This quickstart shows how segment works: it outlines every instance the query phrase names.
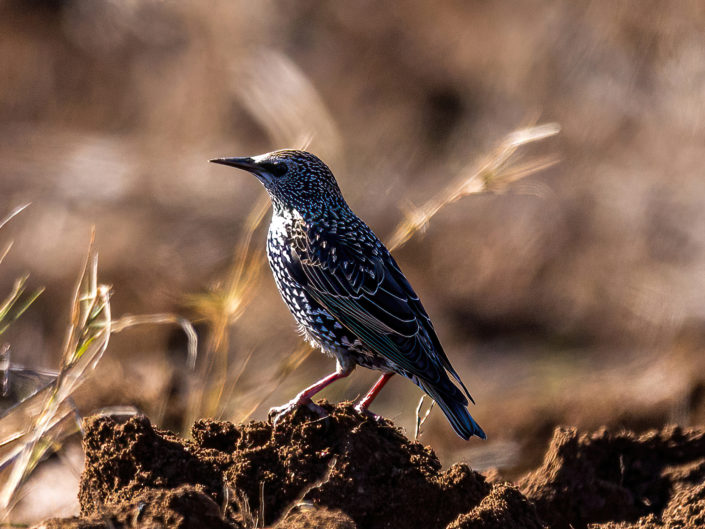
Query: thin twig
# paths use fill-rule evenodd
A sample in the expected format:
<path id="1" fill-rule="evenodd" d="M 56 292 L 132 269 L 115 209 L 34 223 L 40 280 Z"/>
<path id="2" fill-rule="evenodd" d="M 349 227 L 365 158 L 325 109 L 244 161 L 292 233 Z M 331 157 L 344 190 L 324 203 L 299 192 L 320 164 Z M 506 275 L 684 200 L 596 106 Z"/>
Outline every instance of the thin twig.
<path id="1" fill-rule="evenodd" d="M 421 418 L 421 411 L 423 403 L 427 396 L 424 393 L 419 400 L 418 405 L 416 409 L 416 419 L 414 439 L 416 442 L 421 434 L 421 428 L 429 416 L 431 411 L 435 405 L 435 401 L 431 399 L 431 403 L 428 409 Z"/>

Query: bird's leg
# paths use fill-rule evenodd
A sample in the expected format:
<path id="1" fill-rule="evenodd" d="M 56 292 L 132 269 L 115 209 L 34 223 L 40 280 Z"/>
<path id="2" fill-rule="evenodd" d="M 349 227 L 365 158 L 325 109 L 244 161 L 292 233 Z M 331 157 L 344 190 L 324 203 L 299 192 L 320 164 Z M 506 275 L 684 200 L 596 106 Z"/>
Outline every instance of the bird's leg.
<path id="1" fill-rule="evenodd" d="M 365 413 L 370 414 L 377 418 L 377 416 L 368 410 L 369 407 L 373 401 L 388 381 L 395 373 L 384 373 L 377 381 L 364 397 L 360 401 L 354 408 L 360 413 Z"/>
<path id="2" fill-rule="evenodd" d="M 338 364 L 336 371 L 320 380 L 302 391 L 288 403 L 281 406 L 274 407 L 269 410 L 268 416 L 273 425 L 274 425 L 286 415 L 302 405 L 305 405 L 323 417 L 327 415 L 323 409 L 312 402 L 311 398 L 336 380 L 346 377 L 354 370 L 350 367 L 345 368 Z"/>

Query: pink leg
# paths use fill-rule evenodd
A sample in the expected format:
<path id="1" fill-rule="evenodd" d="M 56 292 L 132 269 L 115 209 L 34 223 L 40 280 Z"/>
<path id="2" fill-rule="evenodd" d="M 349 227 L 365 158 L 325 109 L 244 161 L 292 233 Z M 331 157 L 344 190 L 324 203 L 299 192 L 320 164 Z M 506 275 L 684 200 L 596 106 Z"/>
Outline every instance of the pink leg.
<path id="1" fill-rule="evenodd" d="M 300 392 L 292 401 L 300 405 L 308 403 L 311 399 L 314 396 L 336 380 L 347 377 L 350 373 L 350 371 L 346 372 L 342 372 L 336 371 Z"/>
<path id="2" fill-rule="evenodd" d="M 363 398 L 356 406 L 357 411 L 362 412 L 366 412 L 373 401 L 388 381 L 395 373 L 384 373 L 377 381 L 374 385 Z"/>
<path id="3" fill-rule="evenodd" d="M 326 415 L 324 410 L 312 402 L 311 398 L 336 380 L 347 377 L 352 371 L 352 369 L 345 370 L 339 368 L 336 372 L 329 375 L 302 391 L 288 403 L 281 406 L 271 408 L 269 411 L 269 416 L 274 425 L 286 415 L 302 405 L 306 405 L 323 417 Z"/>

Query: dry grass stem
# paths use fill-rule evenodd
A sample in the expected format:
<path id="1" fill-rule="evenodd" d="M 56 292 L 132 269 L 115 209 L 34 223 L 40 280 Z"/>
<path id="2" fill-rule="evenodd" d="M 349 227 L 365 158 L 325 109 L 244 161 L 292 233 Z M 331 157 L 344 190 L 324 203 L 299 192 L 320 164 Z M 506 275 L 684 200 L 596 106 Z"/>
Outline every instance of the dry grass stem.
<path id="1" fill-rule="evenodd" d="M 556 123 L 551 123 L 520 129 L 507 135 L 495 150 L 471 170 L 461 173 L 460 177 L 419 208 L 409 207 L 405 213 L 405 218 L 398 226 L 389 241 L 388 247 L 392 251 L 404 245 L 415 233 L 425 230 L 432 217 L 438 213 L 443 207 L 469 195 L 488 191 L 499 192 L 515 181 L 551 166 L 558 162 L 558 157 L 539 157 L 517 166 L 511 164 L 512 159 L 519 148 L 527 144 L 543 140 L 557 134 L 561 128 Z"/>
<path id="2" fill-rule="evenodd" d="M 218 416 L 221 417 L 228 417 L 231 413 L 230 409 L 232 405 L 239 402 L 239 394 L 242 393 L 240 381 L 246 370 L 254 354 L 255 350 L 251 349 L 246 355 L 240 365 L 233 369 L 234 374 L 227 376 L 228 383 L 227 386 L 224 390 L 221 402 L 219 403 Z"/>
<path id="3" fill-rule="evenodd" d="M 6 246 L 4 250 L 0 253 L 0 263 L 2 263 L 8 254 L 14 244 L 11 240 Z"/>
<path id="4" fill-rule="evenodd" d="M 27 203 L 13 209 L 4 219 L 0 221 L 0 229 L 3 227 L 11 220 L 29 206 L 32 203 Z"/>
<path id="5" fill-rule="evenodd" d="M 20 304 L 20 299 L 23 295 L 25 291 L 25 287 L 28 276 L 23 276 L 15 281 L 13 288 L 8 297 L 4 300 L 0 306 L 0 335 L 2 335 L 14 321 L 18 319 L 27 309 L 41 294 L 45 290 L 42 288 L 38 289 L 27 297 Z"/>
<path id="6" fill-rule="evenodd" d="M 429 416 L 435 404 L 435 401 L 431 400 L 431 403 L 427 411 L 422 416 L 421 411 L 425 400 L 427 396 L 426 395 L 422 395 L 417 406 L 415 414 L 416 416 L 414 440 L 418 440 L 418 439 L 421 434 L 421 429 L 423 425 Z"/>
<path id="7" fill-rule="evenodd" d="M 262 529 L 265 527 L 264 520 L 264 481 L 261 481 L 259 489 L 259 508 L 253 513 L 250 507 L 249 499 L 246 493 L 240 489 L 237 489 L 234 499 L 241 517 L 242 526 L 246 529 Z M 223 513 L 227 509 L 227 505 L 224 506 Z M 228 493 L 230 489 L 226 486 Z"/>
<path id="8" fill-rule="evenodd" d="M 305 72 L 283 53 L 270 48 L 259 48 L 244 64 L 240 63 L 232 71 L 231 81 L 233 90 L 250 114 L 268 134 L 272 145 L 307 145 L 315 144 L 315 150 L 327 159 L 336 159 L 341 151 L 342 141 L 338 126 L 325 105 L 323 98 Z"/>
<path id="9" fill-rule="evenodd" d="M 0 396 L 5 397 L 8 395 L 9 387 L 10 365 L 10 345 L 6 343 L 0 346 Z"/>
<path id="10" fill-rule="evenodd" d="M 43 292 L 43 288 L 37 290 L 31 294 L 20 303 L 20 300 L 25 292 L 25 287 L 29 276 L 26 275 L 15 280 L 13 287 L 10 293 L 0 305 L 0 335 L 2 335 L 13 322 L 22 315 L 25 311 L 37 298 Z M 29 202 L 16 208 L 0 222 L 0 230 L 11 220 L 29 206 Z M 0 263 L 2 263 L 13 246 L 13 242 L 11 240 L 0 254 Z"/>

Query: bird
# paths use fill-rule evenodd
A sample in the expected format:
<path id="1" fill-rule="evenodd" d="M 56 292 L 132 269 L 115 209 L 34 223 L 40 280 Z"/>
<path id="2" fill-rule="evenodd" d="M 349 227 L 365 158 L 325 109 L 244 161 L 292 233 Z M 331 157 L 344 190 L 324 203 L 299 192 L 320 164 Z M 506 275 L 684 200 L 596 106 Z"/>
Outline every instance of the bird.
<path id="1" fill-rule="evenodd" d="M 315 155 L 301 150 L 285 149 L 250 157 L 215 158 L 209 161 L 253 173 L 264 186 L 272 202 L 272 216 L 267 238 L 268 260 L 281 297 L 294 317 L 303 336 L 312 345 L 336 360 L 336 371 L 303 390 L 288 403 L 269 410 L 274 424 L 300 406 L 316 407 L 311 398 L 335 381 L 348 376 L 357 365 L 381 372 L 380 378 L 355 407 L 359 412 L 374 415 L 368 408 L 391 377 L 397 373 L 414 383 L 437 403 L 458 435 L 467 441 L 473 435 L 486 440 L 486 434 L 469 413 L 469 401 L 474 401 L 444 351 L 432 323 L 419 298 L 390 252 L 367 225 L 349 207 L 330 168 Z"/>

